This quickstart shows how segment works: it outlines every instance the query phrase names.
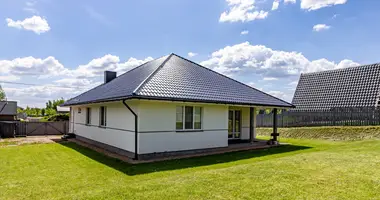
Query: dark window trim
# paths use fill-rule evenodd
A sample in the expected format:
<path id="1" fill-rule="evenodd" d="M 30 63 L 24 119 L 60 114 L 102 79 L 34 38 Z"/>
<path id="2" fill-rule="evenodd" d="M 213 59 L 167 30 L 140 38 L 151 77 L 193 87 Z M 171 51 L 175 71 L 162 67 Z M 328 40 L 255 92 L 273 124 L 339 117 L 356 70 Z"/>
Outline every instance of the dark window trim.
<path id="1" fill-rule="evenodd" d="M 176 109 L 177 107 L 181 107 L 182 109 L 182 122 L 183 124 L 182 129 L 177 129 L 176 124 L 175 127 L 175 131 L 178 132 L 202 132 L 204 123 L 203 125 L 204 110 L 203 106 L 191 105 L 176 105 Z M 192 127 L 194 127 L 191 129 L 187 129 L 185 128 L 186 120 L 186 107 L 192 107 L 193 111 Z M 200 112 L 201 117 L 200 121 L 201 125 L 201 128 L 199 129 L 195 129 L 195 113 L 196 107 L 199 107 L 201 110 L 201 114 Z M 175 121 L 175 125 L 177 122 L 178 121 Z M 176 113 L 177 115 L 177 110 Z"/>
<path id="2" fill-rule="evenodd" d="M 101 106 L 99 109 L 99 127 L 107 127 L 107 107 L 105 106 Z M 102 124 L 102 120 L 103 122 L 105 124 Z"/>
<path id="3" fill-rule="evenodd" d="M 204 132 L 204 130 L 202 129 L 185 129 L 183 130 L 177 130 L 174 132 L 180 132 L 178 133 L 183 132 Z"/>
<path id="4" fill-rule="evenodd" d="M 92 110 L 91 112 L 92 109 L 89 107 L 87 107 L 86 110 L 86 123 L 84 124 L 89 125 L 93 124 L 91 122 L 91 114 Z"/>

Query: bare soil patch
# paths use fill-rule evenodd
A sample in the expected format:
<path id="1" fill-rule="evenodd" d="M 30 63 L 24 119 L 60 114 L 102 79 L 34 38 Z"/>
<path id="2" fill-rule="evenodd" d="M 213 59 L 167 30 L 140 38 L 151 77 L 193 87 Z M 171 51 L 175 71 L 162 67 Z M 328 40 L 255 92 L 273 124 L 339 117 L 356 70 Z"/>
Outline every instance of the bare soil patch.
<path id="1" fill-rule="evenodd" d="M 31 144 L 52 143 L 61 141 L 61 136 L 59 135 L 51 135 L 47 136 L 32 136 L 24 137 L 12 138 L 0 139 L 0 147 L 9 146 L 16 146 L 30 144 Z"/>

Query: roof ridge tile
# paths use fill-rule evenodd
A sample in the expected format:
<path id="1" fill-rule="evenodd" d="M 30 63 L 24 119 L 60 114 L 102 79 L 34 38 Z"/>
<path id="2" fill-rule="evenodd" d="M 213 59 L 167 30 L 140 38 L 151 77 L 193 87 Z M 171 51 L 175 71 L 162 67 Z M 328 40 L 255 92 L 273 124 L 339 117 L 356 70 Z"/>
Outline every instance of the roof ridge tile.
<path id="1" fill-rule="evenodd" d="M 144 84 L 145 86 L 145 83 L 151 79 L 151 77 L 159 71 L 171 57 L 173 54 L 173 53 L 169 55 L 155 70 L 150 74 L 133 90 L 132 94 L 133 96 L 137 94 L 141 87 L 143 87 Z"/>
<path id="2" fill-rule="evenodd" d="M 231 78 L 227 76 L 215 71 L 201 65 L 197 63 L 187 59 L 183 57 L 173 53 L 173 55 L 174 55 L 182 59 L 192 63 L 196 65 L 206 69 L 212 72 L 222 76 L 223 77 L 227 78 L 235 82 L 245 86 L 247 87 L 255 90 L 266 95 L 281 101 L 287 104 L 289 104 L 293 106 L 292 104 L 285 101 L 281 99 L 269 94 L 255 88 L 241 82 Z"/>

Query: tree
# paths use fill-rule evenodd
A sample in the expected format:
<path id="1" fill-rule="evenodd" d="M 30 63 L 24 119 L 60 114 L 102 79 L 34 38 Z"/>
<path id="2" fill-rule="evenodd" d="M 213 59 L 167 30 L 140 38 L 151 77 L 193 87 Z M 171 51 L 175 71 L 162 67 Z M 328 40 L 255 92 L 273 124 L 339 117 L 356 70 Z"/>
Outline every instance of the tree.
<path id="1" fill-rule="evenodd" d="M 4 91 L 1 86 L 0 84 L 0 101 L 2 101 L 6 100 L 6 95 Z"/>
<path id="2" fill-rule="evenodd" d="M 45 115 L 48 116 L 55 115 L 56 114 L 56 110 L 52 108 L 49 108 L 45 109 Z"/>
<path id="3" fill-rule="evenodd" d="M 61 99 L 53 100 L 54 101 L 48 100 L 50 101 L 46 102 L 46 109 L 53 109 L 57 111 L 57 106 L 58 106 L 64 103 L 65 101 L 62 97 Z"/>

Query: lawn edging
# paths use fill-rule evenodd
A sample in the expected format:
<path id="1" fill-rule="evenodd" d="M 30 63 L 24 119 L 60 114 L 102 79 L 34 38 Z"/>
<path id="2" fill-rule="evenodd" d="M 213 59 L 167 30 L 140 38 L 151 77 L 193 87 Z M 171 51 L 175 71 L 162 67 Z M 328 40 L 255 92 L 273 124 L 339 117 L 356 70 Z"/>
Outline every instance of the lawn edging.
<path id="1" fill-rule="evenodd" d="M 285 128 L 279 128 L 278 130 L 280 137 L 289 138 L 317 139 L 334 140 L 340 140 L 344 141 L 355 140 L 378 139 L 380 139 L 380 126 L 332 126 L 330 127 L 307 127 Z M 257 136 L 269 136 L 272 132 L 272 128 L 257 128 Z"/>

